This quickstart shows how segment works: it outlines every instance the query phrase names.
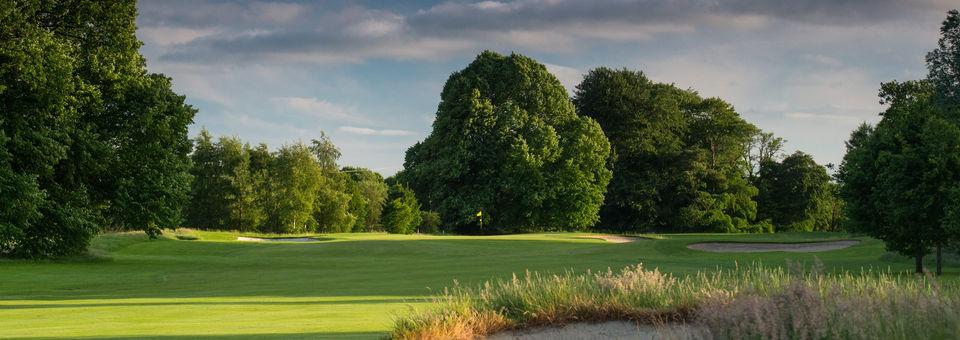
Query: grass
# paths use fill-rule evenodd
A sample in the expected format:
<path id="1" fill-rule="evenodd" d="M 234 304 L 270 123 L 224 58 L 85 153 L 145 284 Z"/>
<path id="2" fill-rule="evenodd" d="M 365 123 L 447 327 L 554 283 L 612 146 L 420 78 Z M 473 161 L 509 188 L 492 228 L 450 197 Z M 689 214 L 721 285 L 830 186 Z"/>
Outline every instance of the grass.
<path id="1" fill-rule="evenodd" d="M 410 308 L 429 308 L 431 298 L 455 281 L 466 287 L 532 270 L 542 274 L 596 272 L 639 264 L 681 277 L 704 270 L 731 269 L 738 263 L 758 262 L 770 267 L 783 266 L 787 260 L 813 263 L 816 255 L 828 272 L 859 271 L 863 268 L 897 272 L 912 270 L 910 259 L 885 254 L 881 243 L 870 238 L 848 249 L 815 254 L 785 253 L 720 254 L 686 249 L 688 243 L 711 241 L 796 242 L 846 238 L 850 235 L 826 233 L 748 235 L 706 234 L 684 235 L 656 235 L 660 238 L 616 245 L 574 233 L 555 233 L 482 237 L 364 234 L 309 235 L 327 240 L 314 243 L 264 243 L 236 242 L 239 233 L 179 230 L 165 238 L 151 241 L 139 233 L 105 234 L 95 239 L 88 257 L 51 261 L 0 261 L 0 338 L 374 338 L 386 336 L 397 318 L 410 314 Z M 958 266 L 949 262 L 946 275 L 956 277 Z M 177 240 L 175 235 L 193 235 L 197 240 Z M 277 236 L 246 234 L 242 236 Z"/>
<path id="2" fill-rule="evenodd" d="M 741 339 L 954 339 L 960 336 L 960 291 L 956 281 L 941 282 L 933 278 L 905 276 L 887 272 L 824 274 L 817 270 L 773 268 L 755 265 L 680 277 L 638 265 L 612 271 L 545 275 L 527 272 L 524 276 L 490 282 L 474 287 L 455 286 L 436 297 L 431 308 L 413 312 L 397 321 L 391 337 L 401 339 L 470 339 L 512 329 L 562 325 L 573 322 L 634 321 L 651 325 L 683 324 L 692 326 L 686 334 L 706 338 Z"/>

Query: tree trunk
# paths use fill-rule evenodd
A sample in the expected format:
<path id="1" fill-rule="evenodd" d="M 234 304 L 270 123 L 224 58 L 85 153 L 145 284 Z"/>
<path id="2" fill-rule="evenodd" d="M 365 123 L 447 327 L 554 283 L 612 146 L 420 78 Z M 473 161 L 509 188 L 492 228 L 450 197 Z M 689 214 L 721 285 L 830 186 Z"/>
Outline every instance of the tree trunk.
<path id="1" fill-rule="evenodd" d="M 942 273 L 942 244 L 939 240 L 936 244 L 936 275 L 941 277 Z"/>
<path id="2" fill-rule="evenodd" d="M 923 248 L 918 245 L 916 250 L 915 259 L 915 272 L 918 274 L 923 274 L 923 261 L 922 263 L 923 257 Z"/>

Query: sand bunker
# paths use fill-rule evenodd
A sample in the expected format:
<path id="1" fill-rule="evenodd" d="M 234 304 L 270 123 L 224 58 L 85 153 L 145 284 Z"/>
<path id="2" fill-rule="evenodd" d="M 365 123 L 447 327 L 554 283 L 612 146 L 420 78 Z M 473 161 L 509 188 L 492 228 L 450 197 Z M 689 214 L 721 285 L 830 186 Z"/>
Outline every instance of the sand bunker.
<path id="1" fill-rule="evenodd" d="M 314 238 L 305 237 L 295 238 L 268 238 L 246 237 L 237 237 L 237 241 L 252 242 L 313 242 L 322 241 Z"/>
<path id="2" fill-rule="evenodd" d="M 687 247 L 691 249 L 714 252 L 772 252 L 776 251 L 789 252 L 818 252 L 836 250 L 846 248 L 857 244 L 861 241 L 853 240 L 842 240 L 840 241 L 810 242 L 808 243 L 744 243 L 722 242 L 709 242 L 689 244 Z"/>
<path id="3" fill-rule="evenodd" d="M 608 242 L 615 243 L 626 243 L 635 242 L 641 238 L 627 236 L 611 235 L 590 235 L 588 236 L 582 236 L 582 238 L 602 239 Z"/>
<path id="4" fill-rule="evenodd" d="M 517 331 L 513 331 L 496 334 L 486 338 L 496 340 L 542 340 L 565 339 L 575 340 L 586 339 L 706 339 L 711 338 L 708 331 L 694 326 L 684 325 L 676 325 L 657 327 L 637 324 L 632 322 L 613 321 L 595 324 L 581 323 L 572 324 L 561 327 L 551 327 Z"/>

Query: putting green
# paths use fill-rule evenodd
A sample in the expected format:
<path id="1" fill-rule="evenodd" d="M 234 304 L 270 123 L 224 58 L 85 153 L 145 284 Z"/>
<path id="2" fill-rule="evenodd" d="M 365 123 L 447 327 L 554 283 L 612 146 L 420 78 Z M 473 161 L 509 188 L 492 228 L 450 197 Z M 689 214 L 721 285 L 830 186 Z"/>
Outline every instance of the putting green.
<path id="1" fill-rule="evenodd" d="M 864 267 L 907 272 L 912 268 L 910 259 L 885 254 L 881 242 L 861 238 L 861 243 L 846 249 L 817 253 L 709 253 L 685 248 L 688 243 L 710 241 L 795 242 L 851 238 L 845 234 L 816 233 L 802 234 L 738 235 L 716 234 L 664 235 L 662 240 L 615 243 L 584 237 L 592 234 L 576 233 L 537 234 L 481 237 L 366 234 L 328 234 L 323 242 L 294 243 L 238 242 L 236 237 L 256 235 L 221 232 L 195 232 L 200 240 L 177 240 L 172 237 L 151 241 L 139 234 L 110 234 L 97 237 L 91 250 L 100 257 L 47 262 L 0 261 L 0 338 L 317 338 L 381 338 L 391 327 L 393 316 L 406 312 L 410 306 L 424 306 L 423 299 L 457 280 L 462 284 L 476 284 L 492 278 L 505 278 L 524 271 L 600 270 L 639 263 L 679 275 L 757 261 L 770 265 L 783 265 L 787 259 L 811 263 L 817 258 L 830 270 L 860 271 Z"/>

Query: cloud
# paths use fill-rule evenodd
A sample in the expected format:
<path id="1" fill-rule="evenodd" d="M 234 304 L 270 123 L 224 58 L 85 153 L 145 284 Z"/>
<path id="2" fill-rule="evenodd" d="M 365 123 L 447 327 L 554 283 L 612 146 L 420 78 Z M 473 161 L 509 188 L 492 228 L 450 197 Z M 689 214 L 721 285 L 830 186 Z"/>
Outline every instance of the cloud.
<path id="1" fill-rule="evenodd" d="M 276 103 L 282 108 L 289 109 L 301 113 L 307 114 L 314 117 L 337 121 L 368 122 L 369 120 L 358 113 L 354 108 L 315 98 L 301 97 L 272 97 L 271 100 Z"/>
<path id="2" fill-rule="evenodd" d="M 186 63 L 221 63 L 225 61 L 248 62 L 268 60 L 316 63 L 354 63 L 377 58 L 410 59 L 432 59 L 484 49 L 508 49 L 521 48 L 549 52 L 573 53 L 603 42 L 642 42 L 666 35 L 688 35 L 700 32 L 760 32 L 789 23 L 845 27 L 870 26 L 920 15 L 942 14 L 939 0 L 927 0 L 909 3 L 891 0 L 869 1 L 832 1 L 828 0 L 789 2 L 746 0 L 711 2 L 691 0 L 668 1 L 618 0 L 579 1 L 571 0 L 536 0 L 461 2 L 445 2 L 410 12 L 321 3 L 185 1 L 154 1 L 141 2 L 139 22 L 144 39 L 166 47 L 161 54 L 162 60 Z"/>
<path id="3" fill-rule="evenodd" d="M 585 72 L 575 68 L 553 64 L 548 63 L 544 63 L 544 65 L 548 71 L 555 76 L 567 90 L 569 95 L 573 96 L 576 87 L 583 79 Z"/>
<path id="4" fill-rule="evenodd" d="M 784 116 L 792 119 L 813 120 L 836 121 L 847 123 L 858 123 L 864 120 L 861 118 L 851 116 L 835 114 L 816 113 L 808 112 L 785 112 Z"/>
<path id="5" fill-rule="evenodd" d="M 338 128 L 338 131 L 354 134 L 370 136 L 414 136 L 419 134 L 413 131 L 394 129 L 375 129 L 362 127 L 346 126 L 342 126 Z"/>

